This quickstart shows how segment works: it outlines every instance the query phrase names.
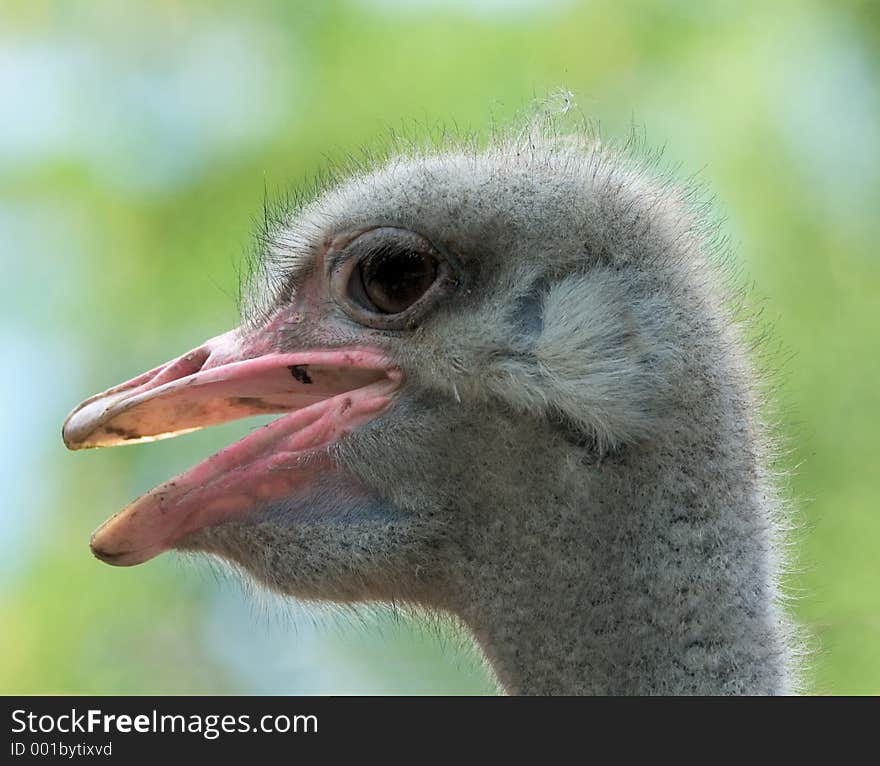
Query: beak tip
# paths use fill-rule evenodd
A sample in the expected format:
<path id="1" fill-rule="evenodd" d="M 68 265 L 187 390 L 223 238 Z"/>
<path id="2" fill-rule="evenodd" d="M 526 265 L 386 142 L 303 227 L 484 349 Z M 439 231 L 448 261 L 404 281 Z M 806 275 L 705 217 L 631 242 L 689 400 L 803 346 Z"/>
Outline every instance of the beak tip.
<path id="1" fill-rule="evenodd" d="M 61 435 L 65 446 L 68 450 L 75 451 L 81 448 L 81 445 L 69 434 L 66 425 L 62 428 Z"/>
<path id="2" fill-rule="evenodd" d="M 115 554 L 103 551 L 100 547 L 95 545 L 94 543 L 90 543 L 90 549 L 93 556 L 101 562 L 114 566 L 123 566 L 124 564 L 120 559 L 125 554 Z"/>
<path id="3" fill-rule="evenodd" d="M 80 404 L 68 414 L 63 423 L 61 431 L 62 440 L 67 448 L 74 451 L 88 446 L 84 440 L 89 434 L 83 433 L 81 422 L 81 418 L 77 417 L 83 411 L 83 404 Z"/>
<path id="4" fill-rule="evenodd" d="M 156 547 L 133 551 L 111 552 L 105 549 L 102 544 L 96 541 L 94 534 L 90 543 L 90 550 L 93 556 L 103 563 L 117 567 L 131 567 L 146 561 L 161 553 L 163 549 Z"/>
<path id="5" fill-rule="evenodd" d="M 66 422 L 62 429 L 61 435 L 65 446 L 68 450 L 76 451 L 88 448 L 94 446 L 86 442 L 83 434 L 78 433 L 76 429 L 70 429 Z"/>
<path id="6" fill-rule="evenodd" d="M 68 450 L 75 451 L 81 448 L 81 446 L 68 432 L 66 426 L 62 428 L 61 435 L 65 446 Z"/>
<path id="7" fill-rule="evenodd" d="M 108 434 L 107 430 L 96 416 L 94 411 L 95 407 L 89 406 L 91 401 L 87 401 L 74 409 L 67 417 L 62 425 L 61 434 L 63 442 L 68 449 L 74 451 L 104 446 L 109 442 L 115 443 L 112 432 Z M 128 434 L 122 443 L 129 440 Z"/>
<path id="8" fill-rule="evenodd" d="M 89 545 L 90 551 L 94 557 L 104 563 L 116 566 L 123 566 L 122 558 L 126 554 L 114 553 L 107 550 L 99 539 L 100 534 L 102 530 L 106 526 L 106 522 L 93 532 L 90 538 Z"/>

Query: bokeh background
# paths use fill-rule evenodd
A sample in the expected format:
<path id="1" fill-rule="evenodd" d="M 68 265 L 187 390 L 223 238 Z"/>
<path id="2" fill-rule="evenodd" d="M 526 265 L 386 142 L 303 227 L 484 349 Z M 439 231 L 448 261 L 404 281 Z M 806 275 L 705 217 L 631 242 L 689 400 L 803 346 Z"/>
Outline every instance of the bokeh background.
<path id="1" fill-rule="evenodd" d="M 563 86 L 610 137 L 625 136 L 634 122 L 687 174 L 695 173 L 715 191 L 737 254 L 754 286 L 751 299 L 774 329 L 770 357 L 781 372 L 778 399 L 798 511 L 797 570 L 787 579 L 796 615 L 812 635 L 811 692 L 880 693 L 880 488 L 878 484 L 880 259 L 880 2 L 771 2 L 568 2 L 564 0 L 405 0 L 241 3 L 4 0 L 0 8 L 0 403 L 0 692 L 49 693 L 486 693 L 493 687 L 477 658 L 459 641 L 410 620 L 382 614 L 353 617 L 272 601 L 170 555 L 132 570 L 107 568 L 90 557 L 89 531 L 129 500 L 247 431 L 251 424 L 234 424 L 161 444 L 70 455 L 60 442 L 60 423 L 74 403 L 235 325 L 236 269 L 265 196 L 307 183 L 328 159 L 382 143 L 390 126 L 448 123 L 485 132 L 490 120 L 506 120 L 534 98 Z"/>

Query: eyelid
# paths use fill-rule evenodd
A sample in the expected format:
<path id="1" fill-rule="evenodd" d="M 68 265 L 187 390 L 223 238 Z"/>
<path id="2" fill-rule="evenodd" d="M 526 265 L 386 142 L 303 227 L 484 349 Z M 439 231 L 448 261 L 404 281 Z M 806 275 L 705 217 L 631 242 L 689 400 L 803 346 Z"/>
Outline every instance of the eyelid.
<path id="1" fill-rule="evenodd" d="M 325 275 L 329 279 L 352 255 L 346 252 L 346 248 L 355 240 L 368 233 L 378 228 L 385 228 L 378 226 L 374 226 L 366 228 L 339 234 L 325 241 L 324 254 Z"/>

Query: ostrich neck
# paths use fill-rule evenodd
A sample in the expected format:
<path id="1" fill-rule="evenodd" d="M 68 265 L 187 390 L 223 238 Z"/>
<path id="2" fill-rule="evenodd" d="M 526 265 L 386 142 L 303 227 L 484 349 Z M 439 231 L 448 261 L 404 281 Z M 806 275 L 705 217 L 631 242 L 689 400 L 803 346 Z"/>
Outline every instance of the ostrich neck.
<path id="1" fill-rule="evenodd" d="M 507 692 L 515 694 L 757 694 L 790 692 L 783 618 L 778 612 L 769 503 L 772 493 L 764 486 L 756 455 L 742 432 L 739 440 L 681 444 L 648 454 L 632 450 L 621 459 L 588 468 L 562 482 L 568 489 L 534 487 L 533 495 L 520 494 L 482 535 L 477 535 L 466 576 L 467 606 L 461 611 Z"/>

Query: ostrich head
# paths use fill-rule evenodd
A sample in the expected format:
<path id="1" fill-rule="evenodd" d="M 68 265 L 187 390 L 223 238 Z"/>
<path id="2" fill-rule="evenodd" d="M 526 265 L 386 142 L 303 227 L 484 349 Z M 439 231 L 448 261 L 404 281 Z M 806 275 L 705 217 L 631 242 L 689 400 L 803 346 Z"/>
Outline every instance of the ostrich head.
<path id="1" fill-rule="evenodd" d="M 64 439 L 71 449 L 150 441 L 252 414 L 280 413 L 281 417 L 133 502 L 95 532 L 91 549 L 103 562 L 136 565 L 170 549 L 204 552 L 232 562 L 275 591 L 306 599 L 404 602 L 456 615 L 472 630 L 508 692 L 777 692 L 789 689 L 788 648 L 777 602 L 774 507 L 748 369 L 701 219 L 672 186 L 652 184 L 638 163 L 593 141 L 527 135 L 474 150 L 411 151 L 355 173 L 303 207 L 280 214 L 268 233 L 241 326 L 78 406 L 65 423 Z"/>

